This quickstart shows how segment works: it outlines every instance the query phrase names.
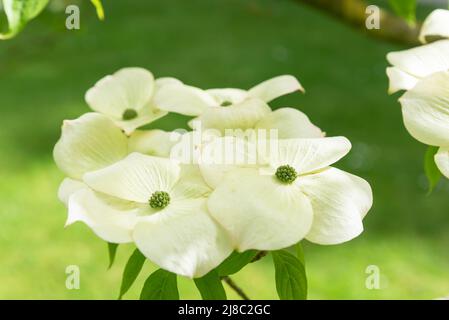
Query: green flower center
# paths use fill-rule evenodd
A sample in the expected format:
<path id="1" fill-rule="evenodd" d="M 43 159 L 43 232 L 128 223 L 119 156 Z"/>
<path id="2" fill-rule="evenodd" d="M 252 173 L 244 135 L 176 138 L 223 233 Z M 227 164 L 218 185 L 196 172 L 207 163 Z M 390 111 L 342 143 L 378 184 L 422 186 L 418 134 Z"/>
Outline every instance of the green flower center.
<path id="1" fill-rule="evenodd" d="M 123 114 L 122 117 L 124 121 L 135 119 L 138 115 L 137 111 L 133 109 L 126 109 Z"/>
<path id="2" fill-rule="evenodd" d="M 162 209 L 166 207 L 170 202 L 170 197 L 168 193 L 164 191 L 157 191 L 153 193 L 149 201 L 151 208 L 156 209 Z"/>
<path id="3" fill-rule="evenodd" d="M 232 105 L 232 102 L 230 101 L 223 101 L 221 104 L 222 107 L 226 107 Z"/>
<path id="4" fill-rule="evenodd" d="M 298 176 L 296 170 L 292 167 L 288 165 L 283 165 L 279 167 L 278 167 L 276 171 L 275 175 L 279 181 L 286 184 L 290 184 L 294 182 Z"/>

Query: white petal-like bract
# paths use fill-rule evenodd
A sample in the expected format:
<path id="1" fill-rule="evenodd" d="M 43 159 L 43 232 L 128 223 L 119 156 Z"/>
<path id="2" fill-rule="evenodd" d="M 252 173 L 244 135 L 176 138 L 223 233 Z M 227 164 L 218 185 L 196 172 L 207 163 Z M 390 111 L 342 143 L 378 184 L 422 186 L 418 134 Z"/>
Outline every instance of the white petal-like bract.
<path id="1" fill-rule="evenodd" d="M 348 241 L 358 236 L 363 230 L 362 220 L 372 205 L 372 192 L 370 186 L 365 180 L 335 168 L 328 168 L 319 173 L 298 178 L 297 183 L 303 193 L 307 195 L 311 202 L 313 210 L 313 224 L 306 238 L 310 241 L 319 244 L 327 245 L 332 244 L 337 244 Z"/>
<path id="2" fill-rule="evenodd" d="M 420 79 L 407 73 L 396 67 L 388 67 L 386 72 L 389 79 L 389 86 L 388 93 L 391 94 L 395 93 L 401 90 L 410 90 L 418 83 Z"/>
<path id="3" fill-rule="evenodd" d="M 281 75 L 265 81 L 259 84 L 252 88 L 247 92 L 250 97 L 258 98 L 266 102 L 269 102 L 279 97 L 296 91 L 300 91 L 304 92 L 304 89 L 300 83 L 297 78 L 291 75 Z"/>
<path id="4" fill-rule="evenodd" d="M 448 178 L 449 178 L 449 147 L 441 147 L 435 156 L 435 162 L 442 174 Z"/>
<path id="5" fill-rule="evenodd" d="M 87 173 L 84 177 L 84 182 L 89 186 L 95 190 L 118 198 L 141 203 L 147 203 L 154 192 L 161 191 L 169 192 L 178 180 L 180 173 L 180 167 L 178 163 L 169 159 L 144 155 L 137 153 L 132 153 L 123 160 L 103 169 L 96 171 Z"/>
<path id="6" fill-rule="evenodd" d="M 225 229 L 230 236 L 235 247 L 242 252 L 249 249 L 266 250 L 278 250 L 292 245 L 304 238 L 311 228 L 313 215 L 310 200 L 294 185 L 282 185 L 273 176 L 261 175 L 257 169 L 238 169 L 228 174 L 224 180 L 213 192 L 208 201 L 208 207 L 211 214 Z"/>
<path id="7" fill-rule="evenodd" d="M 84 222 L 87 225 L 101 238 L 106 241 L 113 243 L 128 243 L 133 241 L 132 236 L 132 231 L 139 217 L 140 208 L 135 205 L 135 204 L 101 194 L 87 188 L 75 192 L 69 199 L 68 206 L 69 213 L 66 225 L 70 225 L 78 221 Z"/>
<path id="8" fill-rule="evenodd" d="M 425 20 L 422 26 L 419 37 L 420 41 L 424 43 L 428 42 L 428 40 L 443 38 L 449 38 L 449 10 L 437 9 L 432 12 Z"/>
<path id="9" fill-rule="evenodd" d="M 326 138 L 302 139 L 291 139 L 279 140 L 278 152 L 274 153 L 270 153 L 267 155 L 270 166 L 275 169 L 284 165 L 290 165 L 300 174 L 310 173 L 324 168 L 331 165 L 339 160 L 347 154 L 351 148 L 351 143 L 346 137 L 328 137 Z"/>
<path id="10" fill-rule="evenodd" d="M 421 79 L 440 71 L 449 70 L 449 40 L 441 40 L 436 42 L 402 51 L 394 52 L 390 52 L 387 56 L 387 60 L 395 67 L 399 69 L 403 72 L 419 79 Z"/>
<path id="11" fill-rule="evenodd" d="M 406 92 L 399 100 L 402 106 L 402 111 L 405 125 L 410 134 L 419 141 L 428 145 L 443 146 L 449 145 L 449 71 L 437 73 L 422 80 L 412 89 Z"/>
<path id="12" fill-rule="evenodd" d="M 316 126 L 315 126 L 305 114 L 298 110 L 293 108 L 280 108 L 268 114 L 257 123 L 255 127 L 256 130 L 261 129 L 268 130 L 277 130 L 277 138 L 281 139 L 300 138 L 320 138 L 324 136 L 324 133 Z"/>
<path id="13" fill-rule="evenodd" d="M 153 215 L 146 217 L 138 222 L 133 232 L 133 238 L 140 251 L 148 258 L 162 268 L 183 276 L 191 278 L 202 277 L 216 267 L 232 253 L 232 247 L 229 239 L 224 231 L 208 214 L 205 207 L 205 199 L 180 201 Z"/>
<path id="14" fill-rule="evenodd" d="M 88 113 L 75 120 L 65 120 L 62 129 L 62 134 L 54 149 L 53 155 L 56 163 L 60 169 L 70 177 L 76 179 L 81 180 L 85 173 L 103 168 L 124 158 L 128 152 L 128 145 L 127 138 L 120 129 L 107 117 L 97 113 Z"/>

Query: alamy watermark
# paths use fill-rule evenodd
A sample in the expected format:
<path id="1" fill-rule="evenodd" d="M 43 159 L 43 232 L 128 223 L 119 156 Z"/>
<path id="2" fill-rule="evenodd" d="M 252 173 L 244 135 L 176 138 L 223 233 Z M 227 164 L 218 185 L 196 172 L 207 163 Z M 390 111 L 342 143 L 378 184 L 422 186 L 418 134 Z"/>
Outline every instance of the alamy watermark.
<path id="1" fill-rule="evenodd" d="M 70 265 L 65 268 L 66 278 L 65 285 L 68 290 L 79 290 L 80 288 L 80 270 L 79 266 L 75 265 Z"/>
<path id="2" fill-rule="evenodd" d="M 369 290 L 379 290 L 381 287 L 381 277 L 380 268 L 376 265 L 370 265 L 366 267 L 365 272 L 367 275 L 365 282 L 365 287 Z"/>
<path id="3" fill-rule="evenodd" d="M 79 30 L 80 28 L 80 10 L 78 6 L 76 5 L 70 5 L 66 7 L 65 12 L 68 16 L 66 18 L 65 25 L 68 30 Z"/>
<path id="4" fill-rule="evenodd" d="M 379 7 L 375 5 L 371 5 L 366 7 L 365 14 L 366 12 L 367 17 L 365 21 L 365 25 L 368 30 L 379 29 L 380 29 L 380 22 L 381 12 Z"/>

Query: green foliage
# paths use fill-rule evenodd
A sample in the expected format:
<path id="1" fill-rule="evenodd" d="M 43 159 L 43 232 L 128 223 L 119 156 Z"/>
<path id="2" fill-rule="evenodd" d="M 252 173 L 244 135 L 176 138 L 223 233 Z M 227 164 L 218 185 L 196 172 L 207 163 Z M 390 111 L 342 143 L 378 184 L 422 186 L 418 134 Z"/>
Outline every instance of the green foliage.
<path id="1" fill-rule="evenodd" d="M 179 293 L 177 285 L 177 276 L 170 272 L 166 271 L 161 268 L 150 275 L 146 281 L 143 288 L 140 296 L 140 300 L 179 300 Z"/>
<path id="2" fill-rule="evenodd" d="M 0 39 L 9 39 L 13 37 L 23 29 L 27 23 L 38 15 L 47 5 L 49 0 L 3 0 L 3 5 L 5 13 L 7 17 L 8 23 L 8 30 L 6 33 L 0 34 Z"/>
<path id="3" fill-rule="evenodd" d="M 117 250 L 118 246 L 118 244 L 112 243 L 107 243 L 108 247 L 109 259 L 109 264 L 108 268 L 109 270 L 112 266 L 115 260 Z"/>
<path id="4" fill-rule="evenodd" d="M 226 293 L 223 286 L 219 275 L 216 270 L 213 270 L 201 278 L 194 279 L 195 284 L 199 291 L 203 300 L 226 300 L 227 298 Z"/>
<path id="5" fill-rule="evenodd" d="M 416 21 L 416 6 L 417 8 L 416 0 L 389 0 L 390 5 L 396 13 L 398 15 L 405 19 L 410 25 L 415 25 Z"/>
<path id="6" fill-rule="evenodd" d="M 439 147 L 429 146 L 427 150 L 426 151 L 424 159 L 424 169 L 428 182 L 429 185 L 428 194 L 432 193 L 433 190 L 438 183 L 441 177 L 441 173 L 438 168 L 435 162 L 434 156 L 438 151 Z"/>
<path id="7" fill-rule="evenodd" d="M 145 261 L 145 258 L 137 248 L 130 257 L 125 267 L 123 274 L 121 286 L 120 290 L 119 299 L 121 299 L 126 292 L 127 292 L 134 282 L 139 274 L 142 268 Z"/>
<path id="8" fill-rule="evenodd" d="M 307 299 L 307 281 L 304 263 L 299 258 L 285 250 L 281 250 L 277 251 L 273 251 L 272 253 L 275 269 L 275 275 L 276 287 L 278 295 L 281 300 L 303 300 Z"/>
<path id="9" fill-rule="evenodd" d="M 242 253 L 234 252 L 217 268 L 219 276 L 226 276 L 234 274 L 238 272 L 254 259 L 258 252 L 255 250 L 249 250 Z"/>
<path id="10" fill-rule="evenodd" d="M 299 260 L 303 265 L 305 268 L 305 257 L 303 248 L 300 242 L 295 246 L 296 252 L 297 257 Z"/>

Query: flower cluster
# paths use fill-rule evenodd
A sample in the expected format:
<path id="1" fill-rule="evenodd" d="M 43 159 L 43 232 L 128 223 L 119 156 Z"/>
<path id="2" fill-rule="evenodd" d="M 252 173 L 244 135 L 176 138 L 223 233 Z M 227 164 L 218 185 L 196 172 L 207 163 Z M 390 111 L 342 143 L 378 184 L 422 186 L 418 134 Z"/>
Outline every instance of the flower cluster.
<path id="1" fill-rule="evenodd" d="M 421 30 L 420 40 L 424 45 L 408 50 L 389 53 L 387 58 L 392 67 L 387 68 L 387 74 L 390 80 L 389 92 L 394 93 L 401 90 L 407 90 L 399 100 L 401 104 L 404 122 L 407 129 L 413 137 L 424 144 L 439 147 L 439 150 L 435 156 L 435 162 L 440 170 L 445 176 L 449 178 L 449 10 L 438 9 L 432 12 L 425 21 Z"/>
<path id="2" fill-rule="evenodd" d="M 145 256 L 163 269 L 192 278 L 201 277 L 219 265 L 235 250 L 241 252 L 249 249 L 276 250 L 291 246 L 304 239 L 320 244 L 337 244 L 353 239 L 363 231 L 362 220 L 372 205 L 372 190 L 365 180 L 330 166 L 349 152 L 351 145 L 345 137 L 328 137 L 301 112 L 293 108 L 281 108 L 273 112 L 267 103 L 280 96 L 304 89 L 295 77 L 287 75 L 276 77 L 247 90 L 229 88 L 204 90 L 187 85 L 174 78 L 154 79 L 152 73 L 140 68 L 125 68 L 100 80 L 86 93 L 86 101 L 95 112 L 86 113 L 77 119 L 64 121 L 61 137 L 54 149 L 54 158 L 59 168 L 68 176 L 60 186 L 59 197 L 68 207 L 68 225 L 81 220 L 101 238 L 112 243 L 134 243 Z M 170 112 L 191 116 L 190 127 L 201 126 L 200 139 L 195 139 L 196 131 L 182 132 L 168 132 L 156 129 L 146 130 L 141 128 Z M 178 151 L 187 149 L 201 155 L 182 162 Z"/>

